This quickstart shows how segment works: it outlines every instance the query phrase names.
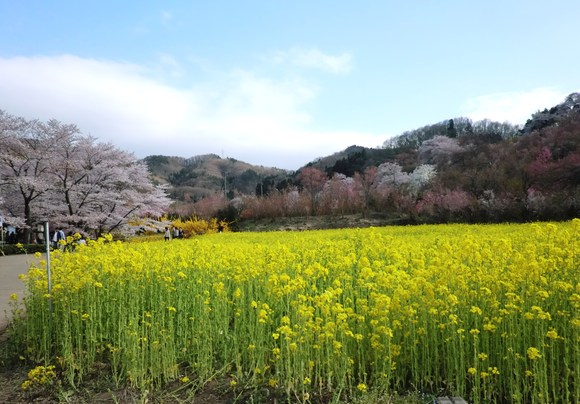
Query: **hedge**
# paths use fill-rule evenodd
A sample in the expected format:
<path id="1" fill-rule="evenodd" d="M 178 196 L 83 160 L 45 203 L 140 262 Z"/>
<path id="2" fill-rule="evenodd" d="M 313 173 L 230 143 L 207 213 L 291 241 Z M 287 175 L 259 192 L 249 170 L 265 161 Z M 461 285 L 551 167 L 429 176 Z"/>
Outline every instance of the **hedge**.
<path id="1" fill-rule="evenodd" d="M 46 246 L 41 244 L 7 244 L 0 246 L 0 255 L 4 255 L 27 254 L 33 254 L 37 252 L 41 252 L 41 253 L 46 251 Z"/>

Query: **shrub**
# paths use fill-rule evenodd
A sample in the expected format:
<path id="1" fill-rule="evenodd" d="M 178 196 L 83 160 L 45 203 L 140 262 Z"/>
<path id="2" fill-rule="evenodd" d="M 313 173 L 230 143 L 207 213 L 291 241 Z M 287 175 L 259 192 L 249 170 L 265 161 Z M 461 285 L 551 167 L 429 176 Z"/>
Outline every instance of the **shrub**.
<path id="1" fill-rule="evenodd" d="M 6 244 L 0 247 L 0 254 L 3 255 L 29 254 L 33 254 L 37 252 L 41 252 L 41 253 L 46 251 L 46 246 L 39 244 L 28 244 L 24 245 L 19 243 L 17 244 Z"/>

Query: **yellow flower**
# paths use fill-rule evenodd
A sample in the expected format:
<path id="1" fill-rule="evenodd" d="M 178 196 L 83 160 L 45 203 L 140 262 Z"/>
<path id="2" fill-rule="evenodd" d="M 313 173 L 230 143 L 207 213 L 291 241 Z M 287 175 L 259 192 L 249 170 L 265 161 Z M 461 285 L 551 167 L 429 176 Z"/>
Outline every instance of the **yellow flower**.
<path id="1" fill-rule="evenodd" d="M 538 296 L 543 300 L 547 299 L 549 297 L 549 293 L 547 291 L 541 290 L 537 292 Z"/>
<path id="2" fill-rule="evenodd" d="M 357 385 L 357 389 L 362 393 L 365 393 L 367 390 L 367 385 L 364 383 L 360 383 Z"/>
<path id="3" fill-rule="evenodd" d="M 529 347 L 527 350 L 527 355 L 529 359 L 534 360 L 541 358 L 542 356 L 540 352 L 537 348 L 533 347 Z"/>
<path id="4" fill-rule="evenodd" d="M 478 315 L 482 315 L 482 311 L 479 307 L 475 306 L 471 306 L 471 313 L 477 314 Z"/>
<path id="5" fill-rule="evenodd" d="M 500 371 L 496 368 L 498 367 L 489 367 L 488 370 L 491 374 L 498 375 L 500 374 Z"/>
<path id="6" fill-rule="evenodd" d="M 473 374 L 474 376 L 477 372 L 476 368 L 472 367 L 471 366 L 468 370 L 468 373 L 473 376 Z"/>
<path id="7" fill-rule="evenodd" d="M 489 323 L 484 324 L 483 328 L 485 331 L 494 332 L 496 332 L 495 331 L 497 327 L 493 323 L 489 322 Z"/>
<path id="8" fill-rule="evenodd" d="M 264 309 L 260 309 L 259 314 L 259 323 L 266 323 L 267 317 L 268 319 L 268 314 L 266 310 Z"/>
<path id="9" fill-rule="evenodd" d="M 547 337 L 554 340 L 557 339 L 558 339 L 559 336 L 556 330 L 552 329 L 546 333 L 546 335 Z"/>

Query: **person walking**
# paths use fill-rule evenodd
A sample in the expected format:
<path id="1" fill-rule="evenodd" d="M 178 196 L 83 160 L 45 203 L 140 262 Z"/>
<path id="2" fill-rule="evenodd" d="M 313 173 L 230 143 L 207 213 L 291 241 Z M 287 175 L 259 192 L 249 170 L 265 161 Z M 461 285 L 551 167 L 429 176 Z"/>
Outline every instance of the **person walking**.
<path id="1" fill-rule="evenodd" d="M 54 249 L 58 249 L 60 247 L 59 245 L 61 240 L 65 240 L 65 236 L 64 231 L 60 228 L 56 228 L 58 229 L 54 232 L 52 242 L 53 240 L 53 247 Z"/>

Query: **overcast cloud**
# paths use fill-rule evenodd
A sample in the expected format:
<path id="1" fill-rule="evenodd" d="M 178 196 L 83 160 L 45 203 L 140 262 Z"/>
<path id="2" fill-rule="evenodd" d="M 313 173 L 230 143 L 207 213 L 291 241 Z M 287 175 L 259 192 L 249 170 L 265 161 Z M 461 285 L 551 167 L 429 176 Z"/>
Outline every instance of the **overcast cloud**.
<path id="1" fill-rule="evenodd" d="M 380 146 L 391 134 L 382 134 L 346 131 L 316 131 L 311 129 L 312 117 L 309 111 L 309 103 L 316 99 L 321 91 L 316 82 L 295 74 L 274 78 L 237 68 L 215 75 L 211 81 L 197 83 L 188 89 L 177 88 L 155 79 L 155 71 L 135 64 L 89 59 L 68 55 L 55 56 L 0 58 L 0 106 L 10 114 L 43 120 L 56 119 L 64 123 L 75 123 L 84 134 L 89 134 L 133 153 L 140 158 L 153 154 L 174 155 L 185 157 L 210 153 L 258 164 L 294 170 L 316 158 L 334 153 L 354 144 L 372 147 Z M 467 101 L 463 108 L 463 115 L 477 121 L 484 118 L 521 124 L 534 112 L 562 101 L 567 94 L 548 88 L 542 88 L 524 92 L 483 95 Z M 302 50 L 295 48 L 285 52 L 276 52 L 271 58 L 272 62 L 320 70 L 333 74 L 348 74 L 352 66 L 352 55 L 344 53 L 337 56 L 327 55 L 316 49 Z M 159 55 L 159 62 L 177 76 L 181 70 L 178 62 L 169 55 Z"/>
<path id="2" fill-rule="evenodd" d="M 87 59 L 69 55 L 52 57 L 21 57 L 0 59 L 0 90 L 2 94 L 2 108 L 11 114 L 44 120 L 53 119 L 77 125 L 82 132 L 113 143 L 122 149 L 133 152 L 139 157 L 155 154 L 177 155 L 187 157 L 199 154 L 214 153 L 250 162 L 290 169 L 295 169 L 317 157 L 333 153 L 354 144 L 377 147 L 386 139 L 386 135 L 336 131 L 315 133 L 307 127 L 311 120 L 307 107 L 308 102 L 316 97 L 318 90 L 316 85 L 297 76 L 280 79 L 259 76 L 249 71 L 234 69 L 207 83 L 202 82 L 187 90 L 174 88 L 156 80 L 148 69 L 134 64 Z M 293 50 L 283 57 L 297 56 L 296 64 L 340 72 L 348 68 L 350 58 L 343 55 L 335 58 L 315 50 L 302 53 Z M 161 55 L 160 61 L 178 71 L 179 66 L 167 55 Z"/>

